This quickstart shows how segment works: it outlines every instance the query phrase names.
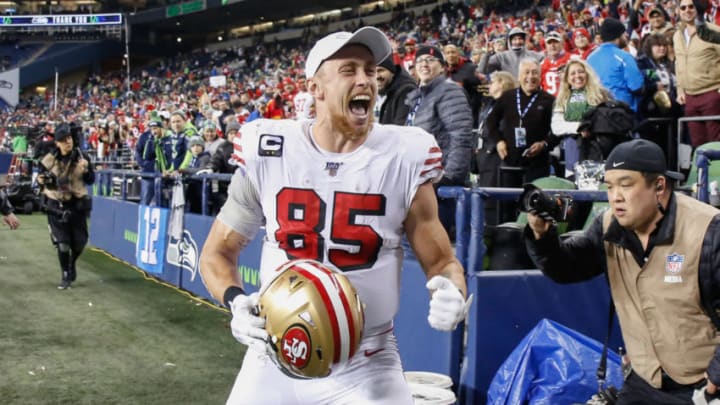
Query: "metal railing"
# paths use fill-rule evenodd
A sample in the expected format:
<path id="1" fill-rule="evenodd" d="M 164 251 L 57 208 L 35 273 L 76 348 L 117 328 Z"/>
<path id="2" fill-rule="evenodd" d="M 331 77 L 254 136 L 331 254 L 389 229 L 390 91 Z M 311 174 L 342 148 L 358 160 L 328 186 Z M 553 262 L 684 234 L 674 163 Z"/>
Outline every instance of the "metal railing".
<path id="1" fill-rule="evenodd" d="M 120 178 L 120 192 L 118 197 L 122 200 L 128 201 L 128 182 L 133 179 L 143 178 L 146 179 L 154 179 L 155 195 L 159 202 L 159 197 L 162 193 L 163 184 L 163 180 L 174 179 L 181 179 L 185 184 L 190 180 L 201 181 L 201 211 L 202 215 L 209 215 L 208 210 L 208 204 L 210 197 L 209 181 L 215 180 L 225 182 L 229 182 L 233 174 L 208 173 L 189 175 L 182 175 L 175 177 L 165 177 L 158 173 L 150 173 L 133 170 L 113 169 L 104 169 L 96 172 L 97 177 L 96 182 L 99 188 L 100 194 L 104 196 L 111 196 L 113 187 L 113 178 Z"/>

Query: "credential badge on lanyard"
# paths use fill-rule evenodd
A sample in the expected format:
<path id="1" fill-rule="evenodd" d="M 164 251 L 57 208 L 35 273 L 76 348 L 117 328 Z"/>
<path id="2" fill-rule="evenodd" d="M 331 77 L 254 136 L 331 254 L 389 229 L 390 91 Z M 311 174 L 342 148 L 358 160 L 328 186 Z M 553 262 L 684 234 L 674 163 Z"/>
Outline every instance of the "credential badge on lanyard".
<path id="1" fill-rule="evenodd" d="M 515 148 L 525 148 L 527 145 L 527 136 L 526 129 L 523 127 L 522 120 L 528 112 L 532 106 L 539 94 L 539 91 L 532 97 L 527 105 L 524 110 L 521 110 L 520 95 L 520 90 L 519 87 L 516 91 L 516 102 L 517 110 L 519 117 L 519 125 L 515 129 Z"/>

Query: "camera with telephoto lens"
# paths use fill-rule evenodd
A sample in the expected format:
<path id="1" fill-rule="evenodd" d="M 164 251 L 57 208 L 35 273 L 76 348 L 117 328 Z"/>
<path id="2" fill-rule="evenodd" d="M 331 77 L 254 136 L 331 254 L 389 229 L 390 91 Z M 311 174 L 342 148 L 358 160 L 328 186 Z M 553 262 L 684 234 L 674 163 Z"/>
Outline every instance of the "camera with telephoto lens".
<path id="1" fill-rule="evenodd" d="M 47 172 L 40 175 L 44 178 L 43 179 L 42 187 L 49 190 L 56 190 L 58 189 L 58 185 L 59 183 L 57 175 L 51 172 Z"/>
<path id="2" fill-rule="evenodd" d="M 519 201 L 521 211 L 533 213 L 548 221 L 565 222 L 568 220 L 572 212 L 573 198 L 566 194 L 548 194 L 536 186 L 531 184 L 525 184 L 523 192 L 520 196 Z"/>

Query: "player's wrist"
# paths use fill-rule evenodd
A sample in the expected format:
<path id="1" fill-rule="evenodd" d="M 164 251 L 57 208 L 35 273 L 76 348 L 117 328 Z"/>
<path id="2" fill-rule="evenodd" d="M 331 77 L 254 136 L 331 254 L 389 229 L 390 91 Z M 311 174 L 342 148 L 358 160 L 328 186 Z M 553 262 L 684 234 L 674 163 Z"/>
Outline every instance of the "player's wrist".
<path id="1" fill-rule="evenodd" d="M 246 295 L 245 291 L 239 286 L 235 285 L 228 287 L 225 291 L 223 295 L 223 303 L 227 308 L 231 308 L 230 304 L 237 296 L 242 295 Z"/>

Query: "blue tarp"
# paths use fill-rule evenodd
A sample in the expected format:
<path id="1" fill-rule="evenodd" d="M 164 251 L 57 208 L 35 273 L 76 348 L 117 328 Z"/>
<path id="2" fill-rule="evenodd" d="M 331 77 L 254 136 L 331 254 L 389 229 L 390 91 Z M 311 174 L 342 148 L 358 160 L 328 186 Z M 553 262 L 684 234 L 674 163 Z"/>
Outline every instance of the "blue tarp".
<path id="1" fill-rule="evenodd" d="M 582 334 L 550 320 L 543 319 L 521 342 L 497 371 L 488 391 L 488 404 L 499 405 L 537 404 L 558 405 L 578 403 L 584 403 L 599 390 L 596 374 L 603 346 L 601 343 Z M 608 349 L 607 370 L 607 384 L 620 388 L 623 382 L 620 355 Z"/>

